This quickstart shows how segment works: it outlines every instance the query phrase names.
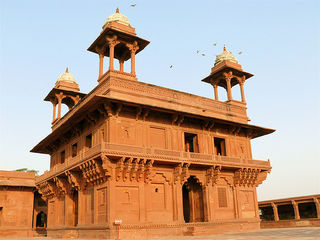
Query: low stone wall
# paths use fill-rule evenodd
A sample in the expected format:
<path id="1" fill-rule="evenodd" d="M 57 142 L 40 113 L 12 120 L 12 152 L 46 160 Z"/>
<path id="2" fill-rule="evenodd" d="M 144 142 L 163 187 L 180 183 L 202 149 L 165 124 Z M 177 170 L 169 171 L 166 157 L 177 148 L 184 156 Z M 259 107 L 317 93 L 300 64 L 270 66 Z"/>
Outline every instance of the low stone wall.
<path id="1" fill-rule="evenodd" d="M 289 220 L 271 221 L 262 221 L 260 225 L 260 226 L 262 229 L 269 228 L 283 228 L 302 227 L 320 227 L 320 219 L 301 219 L 297 220 Z"/>

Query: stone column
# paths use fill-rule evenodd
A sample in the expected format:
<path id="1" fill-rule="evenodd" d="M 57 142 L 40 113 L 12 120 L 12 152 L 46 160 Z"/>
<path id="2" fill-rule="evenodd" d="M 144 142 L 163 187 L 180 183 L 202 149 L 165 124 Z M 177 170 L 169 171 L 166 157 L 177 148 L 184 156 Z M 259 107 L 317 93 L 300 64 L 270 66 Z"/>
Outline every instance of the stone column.
<path id="1" fill-rule="evenodd" d="M 103 66 L 104 56 L 106 48 L 106 46 L 101 46 L 103 47 L 96 47 L 95 51 L 96 49 L 96 51 L 99 55 L 99 79 L 103 74 Z"/>
<path id="2" fill-rule="evenodd" d="M 225 72 L 224 71 L 223 76 L 227 84 L 227 94 L 229 102 L 231 100 L 232 100 L 231 82 L 231 80 L 233 76 L 232 72 L 230 70 L 229 72 Z"/>
<path id="3" fill-rule="evenodd" d="M 239 213 L 239 207 L 238 194 L 238 190 L 236 185 L 235 187 L 234 185 L 233 190 L 234 204 L 235 218 L 238 219 L 240 218 Z"/>
<path id="4" fill-rule="evenodd" d="M 75 224 L 74 207 L 74 203 L 72 198 L 72 194 L 73 193 L 69 192 L 65 195 L 65 225 L 68 226 L 74 226 Z"/>
<path id="5" fill-rule="evenodd" d="M 126 45 L 128 48 L 130 52 L 131 58 L 131 74 L 134 75 L 135 75 L 135 54 L 136 52 L 139 48 L 137 41 L 134 41 L 133 44 L 126 44 Z"/>
<path id="6" fill-rule="evenodd" d="M 298 220 L 300 219 L 300 217 L 298 205 L 293 199 L 291 202 L 292 204 L 294 209 L 295 219 Z"/>
<path id="7" fill-rule="evenodd" d="M 218 85 L 216 84 L 213 85 L 214 89 L 214 94 L 215 100 L 219 101 L 217 100 L 219 100 L 218 95 Z"/>
<path id="8" fill-rule="evenodd" d="M 240 86 L 241 100 L 243 103 L 246 103 L 244 91 L 244 85 L 246 78 L 246 76 L 241 76 L 243 77 L 237 77 L 237 79 L 239 83 Z"/>
<path id="9" fill-rule="evenodd" d="M 99 79 L 103 74 L 103 65 L 104 55 L 99 53 Z"/>
<path id="10" fill-rule="evenodd" d="M 120 72 L 124 72 L 124 60 L 119 60 L 120 70 L 119 68 Z"/>
<path id="11" fill-rule="evenodd" d="M 274 219 L 275 221 L 279 221 L 278 210 L 276 204 L 275 205 L 272 201 L 271 205 L 273 209 L 274 215 Z"/>
<path id="12" fill-rule="evenodd" d="M 115 35 L 111 37 L 106 37 L 106 41 L 107 41 L 109 48 L 109 70 L 113 70 L 114 68 L 114 47 L 120 42 L 118 41 L 117 40 L 117 36 Z"/>
<path id="13" fill-rule="evenodd" d="M 244 92 L 244 83 L 240 83 L 241 97 L 241 101 L 244 103 L 246 103 Z"/>
<path id="14" fill-rule="evenodd" d="M 56 107 L 57 103 L 56 98 L 55 100 L 51 100 L 51 102 L 53 105 L 53 118 L 52 122 L 54 122 L 56 118 Z"/>
<path id="15" fill-rule="evenodd" d="M 56 97 L 58 101 L 58 114 L 57 119 L 60 119 L 61 117 L 61 106 L 62 100 L 64 97 L 62 92 L 58 93 L 60 94 L 56 94 Z"/>
<path id="16" fill-rule="evenodd" d="M 314 203 L 315 203 L 317 214 L 317 218 L 320 219 L 320 204 L 318 199 L 317 198 L 313 198 Z"/>

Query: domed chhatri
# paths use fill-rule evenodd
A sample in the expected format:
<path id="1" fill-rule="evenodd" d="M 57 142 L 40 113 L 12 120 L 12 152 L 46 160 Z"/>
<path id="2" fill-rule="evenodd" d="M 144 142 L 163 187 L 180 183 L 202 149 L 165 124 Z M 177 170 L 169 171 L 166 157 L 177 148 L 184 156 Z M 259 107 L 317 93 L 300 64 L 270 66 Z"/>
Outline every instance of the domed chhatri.
<path id="1" fill-rule="evenodd" d="M 237 59 L 235 57 L 231 52 L 227 51 L 225 45 L 223 50 L 224 51 L 220 54 L 216 56 L 216 59 L 214 65 L 215 66 L 220 63 L 224 61 L 228 61 L 236 63 L 238 63 Z"/>
<path id="2" fill-rule="evenodd" d="M 119 8 L 117 8 L 115 13 L 109 16 L 105 22 L 102 28 L 104 30 L 109 23 L 113 22 L 117 22 L 124 25 L 129 26 L 130 26 L 130 23 L 128 18 L 124 15 L 119 13 Z"/>
<path id="3" fill-rule="evenodd" d="M 56 82 L 56 84 L 60 82 L 66 82 L 78 84 L 77 83 L 75 79 L 72 74 L 71 75 L 68 71 L 68 67 L 67 66 L 65 73 L 61 74 L 58 78 Z"/>

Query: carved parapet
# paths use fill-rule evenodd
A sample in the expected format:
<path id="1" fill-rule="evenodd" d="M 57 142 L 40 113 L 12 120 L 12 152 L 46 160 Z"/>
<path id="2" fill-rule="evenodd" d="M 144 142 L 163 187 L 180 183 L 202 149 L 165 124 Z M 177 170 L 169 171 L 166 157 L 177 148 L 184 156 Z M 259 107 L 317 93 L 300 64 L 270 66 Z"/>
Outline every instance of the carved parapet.
<path id="1" fill-rule="evenodd" d="M 221 170 L 221 166 L 219 165 L 215 166 L 213 166 L 208 169 L 207 168 L 206 175 L 206 186 L 208 186 L 210 184 L 215 185 L 219 177 Z"/>
<path id="2" fill-rule="evenodd" d="M 259 174 L 261 171 L 261 169 L 246 168 L 242 168 L 242 169 L 237 170 L 234 175 L 234 184 L 238 186 L 249 186 L 247 187 L 257 186 L 258 182 L 258 180 L 257 182 Z"/>

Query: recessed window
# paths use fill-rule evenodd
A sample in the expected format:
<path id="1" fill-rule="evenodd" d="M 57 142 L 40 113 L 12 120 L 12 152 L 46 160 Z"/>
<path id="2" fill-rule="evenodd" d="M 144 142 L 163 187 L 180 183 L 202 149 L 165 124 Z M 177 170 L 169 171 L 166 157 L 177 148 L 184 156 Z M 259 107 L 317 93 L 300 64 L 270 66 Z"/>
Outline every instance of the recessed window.
<path id="1" fill-rule="evenodd" d="M 214 151 L 215 155 L 217 155 L 226 156 L 225 141 L 225 139 L 221 138 L 214 138 Z"/>
<path id="2" fill-rule="evenodd" d="M 91 148 L 92 146 L 92 134 L 90 134 L 86 136 L 85 143 L 86 148 Z"/>
<path id="3" fill-rule="evenodd" d="M 199 152 L 198 143 L 198 141 L 197 134 L 188 133 L 184 133 L 185 149 L 186 152 Z"/>
<path id="4" fill-rule="evenodd" d="M 65 161 L 65 151 L 61 151 L 63 152 L 60 152 L 60 162 L 62 165 Z"/>
<path id="5" fill-rule="evenodd" d="M 218 198 L 219 208 L 227 207 L 228 206 L 227 203 L 227 198 L 226 189 L 224 188 L 220 188 L 219 186 L 218 191 Z"/>
<path id="6" fill-rule="evenodd" d="M 72 145 L 72 157 L 73 157 L 77 156 L 78 150 L 78 144 L 76 143 Z"/>

